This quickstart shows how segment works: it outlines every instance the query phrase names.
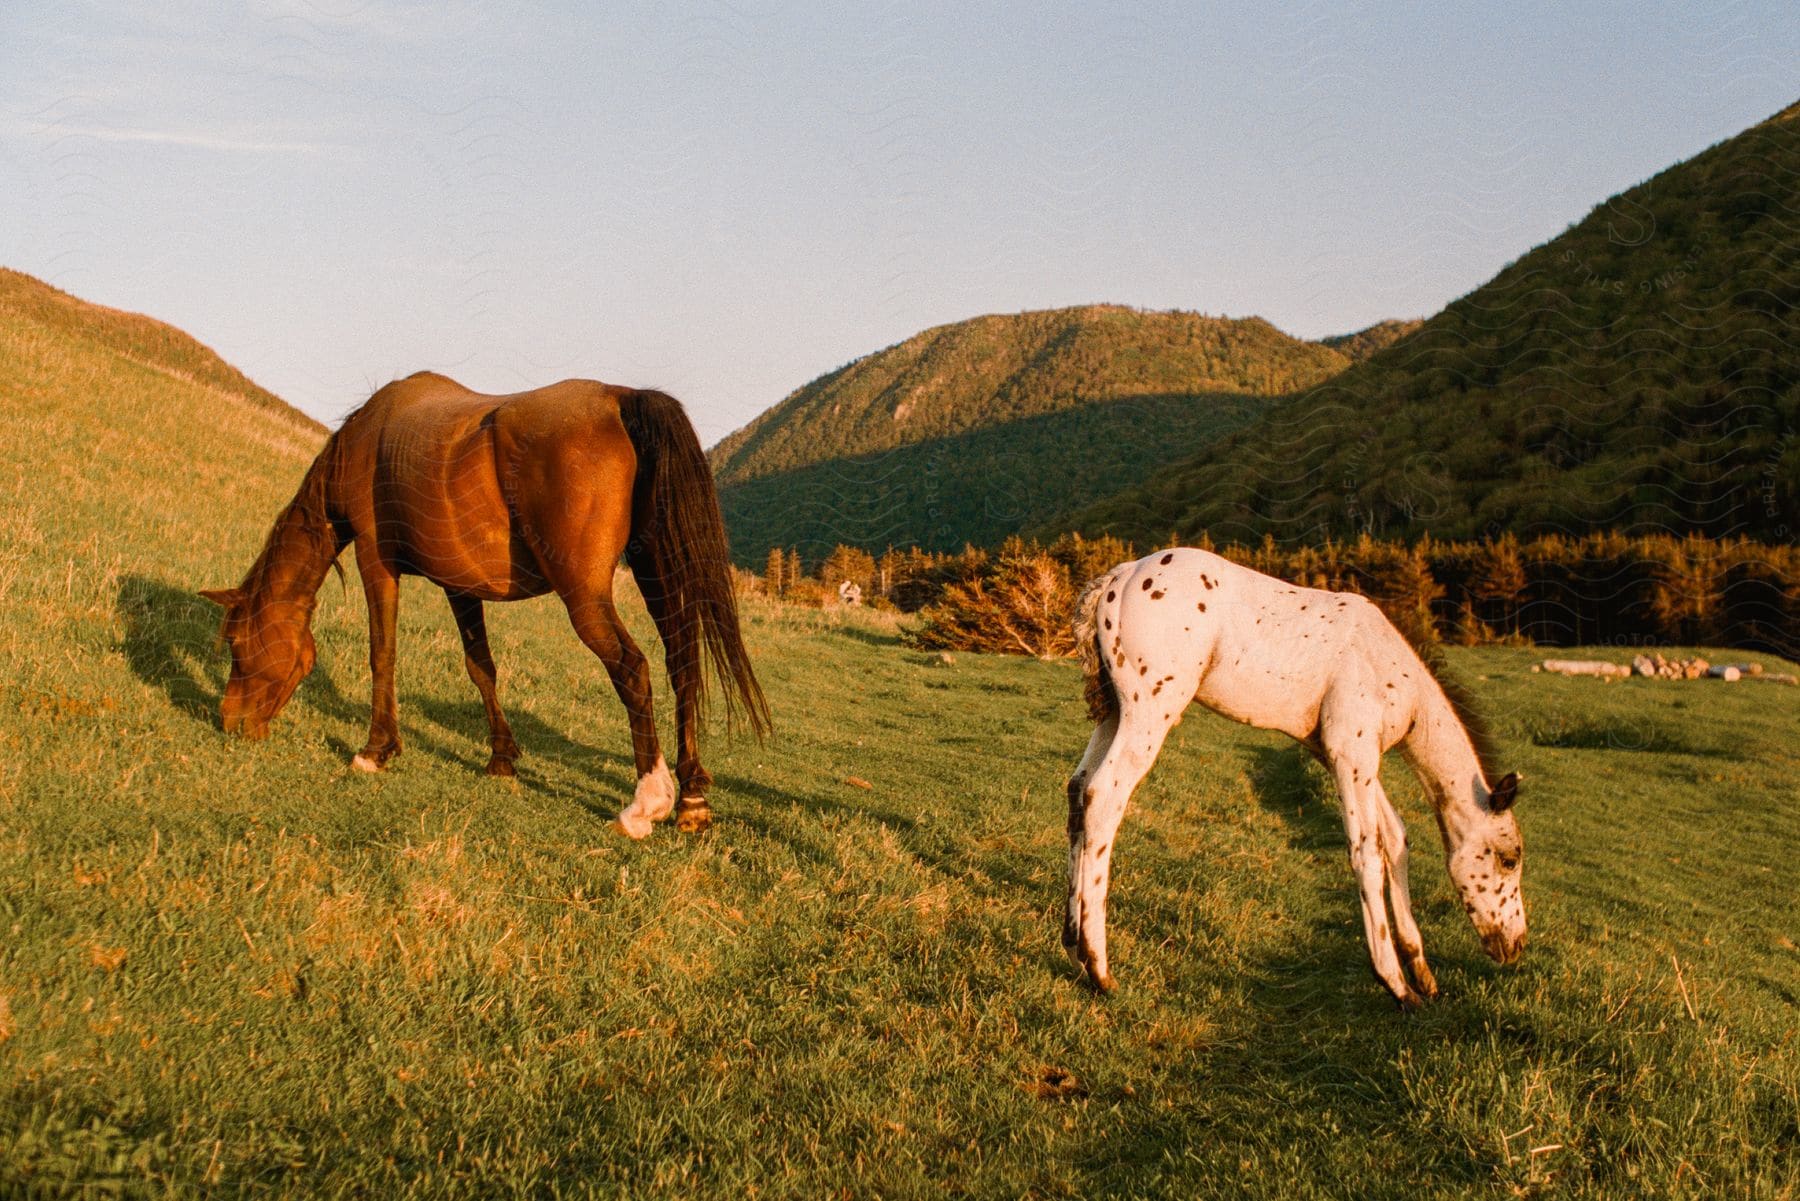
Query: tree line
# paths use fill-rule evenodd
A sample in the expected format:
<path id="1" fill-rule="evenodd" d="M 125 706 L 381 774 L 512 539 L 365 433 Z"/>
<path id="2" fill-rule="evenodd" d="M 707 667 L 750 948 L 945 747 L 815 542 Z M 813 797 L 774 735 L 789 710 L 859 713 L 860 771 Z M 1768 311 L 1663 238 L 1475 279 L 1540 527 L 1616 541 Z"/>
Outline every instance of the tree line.
<path id="1" fill-rule="evenodd" d="M 1573 537 L 1551 535 L 1524 540 L 1511 535 L 1475 541 L 1382 541 L 1367 537 L 1312 546 L 1283 545 L 1268 536 L 1258 545 L 1197 545 L 1258 571 L 1301 585 L 1364 594 L 1417 639 L 1466 645 L 1714 645 L 1800 656 L 1800 547 L 1748 540 L 1604 533 Z M 1073 604 L 1086 581 L 1137 555 L 1131 544 L 1115 538 L 1066 535 L 1047 545 L 1014 536 L 992 551 L 970 546 L 955 554 L 891 549 L 879 557 L 842 545 L 810 570 L 792 550 L 772 549 L 756 588 L 796 603 L 830 604 L 842 580 L 856 583 L 867 603 L 918 615 L 907 636 L 917 646 L 1058 657 L 1073 650 L 1068 631 Z"/>

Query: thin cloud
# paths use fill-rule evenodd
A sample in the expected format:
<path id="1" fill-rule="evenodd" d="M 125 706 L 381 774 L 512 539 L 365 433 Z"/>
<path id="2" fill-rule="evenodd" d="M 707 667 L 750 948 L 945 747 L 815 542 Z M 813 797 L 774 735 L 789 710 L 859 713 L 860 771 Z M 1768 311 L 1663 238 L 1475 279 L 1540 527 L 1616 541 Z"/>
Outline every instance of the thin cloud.
<path id="1" fill-rule="evenodd" d="M 275 140 L 236 136 L 204 130 L 173 130 L 133 129 L 100 125 L 51 125 L 43 127 L 41 132 L 59 137 L 90 137 L 101 141 L 182 146 L 231 153 L 286 154 L 324 155 L 337 151 L 338 147 L 320 142 Z"/>
<path id="2" fill-rule="evenodd" d="M 462 4 L 439 3 L 383 3 L 364 0 L 267 0 L 254 11 L 272 21 L 299 21 L 323 32 L 341 32 L 385 39 L 400 44 L 418 44 L 462 35 L 470 32 L 481 9 Z"/>

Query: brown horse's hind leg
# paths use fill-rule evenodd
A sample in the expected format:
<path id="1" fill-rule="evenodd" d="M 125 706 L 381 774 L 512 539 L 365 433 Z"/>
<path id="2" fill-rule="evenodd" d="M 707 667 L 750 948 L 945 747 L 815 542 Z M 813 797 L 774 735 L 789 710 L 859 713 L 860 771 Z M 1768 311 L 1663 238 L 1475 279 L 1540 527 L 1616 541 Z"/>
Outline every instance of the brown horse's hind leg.
<path id="1" fill-rule="evenodd" d="M 389 760 L 400 752 L 395 677 L 398 578 L 373 549 L 358 543 L 358 566 L 363 581 L 370 628 L 370 662 L 372 677 L 371 724 L 367 745 L 352 759 L 352 767 L 371 772 L 383 770 Z"/>
<path id="2" fill-rule="evenodd" d="M 642 838 L 650 832 L 652 822 L 666 818 L 675 801 L 675 789 L 659 747 L 653 716 L 651 678 L 648 660 L 631 637 L 609 596 L 567 596 L 563 597 L 578 637 L 601 659 L 627 712 L 632 735 L 634 759 L 638 780 L 633 802 L 619 816 L 619 826 L 632 838 Z"/>
<path id="3" fill-rule="evenodd" d="M 481 695 L 490 728 L 491 757 L 485 774 L 500 777 L 512 777 L 519 749 L 497 700 L 496 673 L 486 633 L 483 604 L 479 599 L 460 594 L 447 593 L 463 644 L 466 670 Z"/>
<path id="4" fill-rule="evenodd" d="M 631 564 L 651 616 L 664 643 L 666 665 L 675 696 L 678 749 L 676 772 L 680 787 L 676 813 L 676 829 L 686 833 L 700 833 L 710 828 L 713 814 L 706 796 L 713 779 L 701 764 L 698 741 L 700 695 L 703 685 L 699 616 L 677 612 L 653 572 L 647 556 L 634 556 Z"/>

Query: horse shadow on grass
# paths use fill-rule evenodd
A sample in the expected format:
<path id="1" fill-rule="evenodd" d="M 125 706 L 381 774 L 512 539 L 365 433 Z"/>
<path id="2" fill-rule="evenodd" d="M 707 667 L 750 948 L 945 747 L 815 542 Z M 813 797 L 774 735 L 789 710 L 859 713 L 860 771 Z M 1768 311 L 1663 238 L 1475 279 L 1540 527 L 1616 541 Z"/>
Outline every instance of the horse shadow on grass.
<path id="1" fill-rule="evenodd" d="M 591 724 L 595 738 L 613 738 L 616 749 L 602 748 L 540 718 L 528 706 L 515 701 L 504 704 L 507 721 L 521 750 L 516 766 L 521 782 L 545 795 L 571 801 L 609 819 L 632 798 L 636 765 L 630 750 L 630 729 L 622 712 L 608 705 Z M 481 776 L 488 760 L 490 732 L 485 709 L 470 684 L 470 699 L 426 697 L 402 698 L 402 720 L 409 748 L 420 738 L 420 726 L 428 723 L 454 738 L 429 740 L 430 752 L 450 769 Z M 870 811 L 823 795 L 776 788 L 744 776 L 715 772 L 712 798 L 720 807 L 721 818 L 776 839 L 787 840 L 777 818 L 765 820 L 732 805 L 733 800 L 745 797 L 771 809 L 797 804 L 817 813 L 866 813 Z M 901 814 L 883 811 L 873 816 L 891 825 L 910 824 Z M 553 782 L 543 769 L 548 769 L 559 779 Z M 796 853 L 807 853 L 795 840 Z"/>
<path id="2" fill-rule="evenodd" d="M 573 737 L 566 730 L 543 721 L 529 707 L 515 702 L 503 706 L 507 720 L 521 751 L 516 767 L 526 782 L 557 796 L 564 791 L 551 786 L 533 768 L 533 760 L 585 781 L 622 804 L 630 800 L 629 783 L 624 794 L 618 796 L 620 772 L 628 782 L 633 774 L 633 757 L 625 750 L 603 750 Z M 432 754 L 448 766 L 482 775 L 490 754 L 490 732 L 485 709 L 470 684 L 470 698 L 454 700 L 438 697 L 403 698 L 402 716 L 415 715 L 407 730 L 407 738 L 417 737 L 421 720 L 455 737 L 455 741 L 432 739 Z M 621 746 L 629 747 L 629 730 L 621 714 L 615 729 Z M 603 806 L 582 800 L 590 808 L 601 813 Z"/>
<path id="3" fill-rule="evenodd" d="M 121 579 L 114 607 L 124 631 L 120 648 L 133 675 L 162 692 L 172 707 L 196 720 L 215 725 L 228 670 L 228 659 L 219 644 L 221 610 L 191 589 L 150 577 L 132 574 Z"/>
<path id="4" fill-rule="evenodd" d="M 217 729 L 218 713 L 230 667 L 230 657 L 220 641 L 221 609 L 188 587 L 152 577 L 133 574 L 121 579 L 115 605 L 124 633 L 120 648 L 131 671 L 141 680 L 163 692 L 172 708 Z M 291 702 L 314 709 L 335 721 L 367 723 L 368 709 L 344 696 L 327 670 L 319 667 L 302 680 Z"/>
<path id="5" fill-rule="evenodd" d="M 1475 977 L 1492 970 L 1468 931 L 1454 931 L 1444 904 L 1415 902 L 1445 994 L 1415 1014 L 1404 1014 L 1393 1004 L 1369 965 L 1335 788 L 1300 747 L 1243 746 L 1257 803 L 1283 824 L 1288 854 L 1325 858 L 1312 916 L 1244 961 L 1170 971 L 1162 996 L 1133 998 L 1129 965 L 1122 965 L 1120 997 L 1096 1004 L 1146 1005 L 1178 1024 L 1187 1010 L 1200 1010 L 1172 983 L 1182 974 L 1240 973 L 1226 991 L 1239 1000 L 1188 1019 L 1217 1025 L 1217 1035 L 1156 1065 L 1158 1086 L 1172 1096 L 1206 1096 L 1205 1109 L 1236 1115 L 1198 1129 L 1180 1106 L 1165 1110 L 1123 1099 L 1134 1112 L 1122 1129 L 1088 1147 L 1082 1157 L 1098 1187 L 1167 1172 L 1171 1163 L 1192 1163 L 1196 1192 L 1212 1192 L 1242 1158 L 1260 1158 L 1270 1141 L 1304 1143 L 1327 1125 L 1364 1147 L 1407 1147 L 1396 1176 L 1366 1183 L 1358 1195 L 1411 1196 L 1423 1191 L 1472 1189 L 1491 1182 L 1500 1165 L 1451 1141 L 1416 1137 L 1431 1121 L 1418 1108 L 1403 1067 L 1419 1046 L 1506 1040 L 1528 1051 L 1546 1037 L 1520 1006 L 1471 997 Z M 1317 1176 L 1293 1181 L 1296 1193 L 1340 1194 L 1347 1186 L 1320 1163 Z"/>
<path id="6" fill-rule="evenodd" d="M 134 573 L 121 579 L 114 607 L 124 632 L 120 649 L 132 674 L 164 695 L 172 709 L 217 731 L 219 710 L 229 672 L 230 656 L 220 643 L 221 609 L 185 585 Z M 346 696 L 323 665 L 316 667 L 298 687 L 289 705 L 310 708 L 331 720 L 355 728 L 368 724 L 368 704 Z M 416 727 L 407 729 L 408 744 L 436 757 L 456 762 L 458 755 L 448 743 L 418 735 Z M 327 746 L 347 760 L 357 749 L 338 737 L 326 735 Z"/>
<path id="7" fill-rule="evenodd" d="M 1387 995 L 1369 963 L 1354 874 L 1349 862 L 1341 805 L 1334 784 L 1307 752 L 1296 746 L 1249 748 L 1251 785 L 1260 806 L 1283 822 L 1290 853 L 1319 856 L 1336 865 L 1336 877 L 1321 884 L 1320 911 L 1326 915 L 1315 922 L 1309 933 L 1316 946 L 1302 955 L 1268 960 L 1265 965 L 1273 988 L 1292 989 L 1296 975 L 1304 978 L 1308 967 L 1329 958 L 1329 979 L 1359 977 L 1368 989 L 1349 989 L 1351 993 L 1365 991 L 1377 1009 L 1385 1004 Z M 1422 856 L 1443 855 L 1437 833 L 1415 816 L 1408 829 L 1413 853 L 1413 909 L 1425 933 L 1427 957 L 1441 976 L 1446 968 L 1462 976 L 1491 966 L 1469 929 L 1456 929 L 1463 916 L 1459 905 L 1421 885 L 1418 862 Z M 1398 769 L 1391 760 L 1383 765 L 1384 774 Z"/>

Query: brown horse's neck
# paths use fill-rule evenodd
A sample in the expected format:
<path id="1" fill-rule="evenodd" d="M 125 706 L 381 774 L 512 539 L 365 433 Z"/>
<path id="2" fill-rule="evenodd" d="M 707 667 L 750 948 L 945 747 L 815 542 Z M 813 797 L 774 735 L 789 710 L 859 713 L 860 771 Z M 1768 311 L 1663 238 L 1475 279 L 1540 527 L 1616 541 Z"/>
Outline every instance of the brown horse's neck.
<path id="1" fill-rule="evenodd" d="M 344 545 L 325 506 L 325 466 L 329 460 L 330 444 L 309 471 L 298 493 L 277 518 L 258 557 L 239 588 L 253 615 L 266 605 L 300 605 L 309 622 L 316 594 Z"/>

